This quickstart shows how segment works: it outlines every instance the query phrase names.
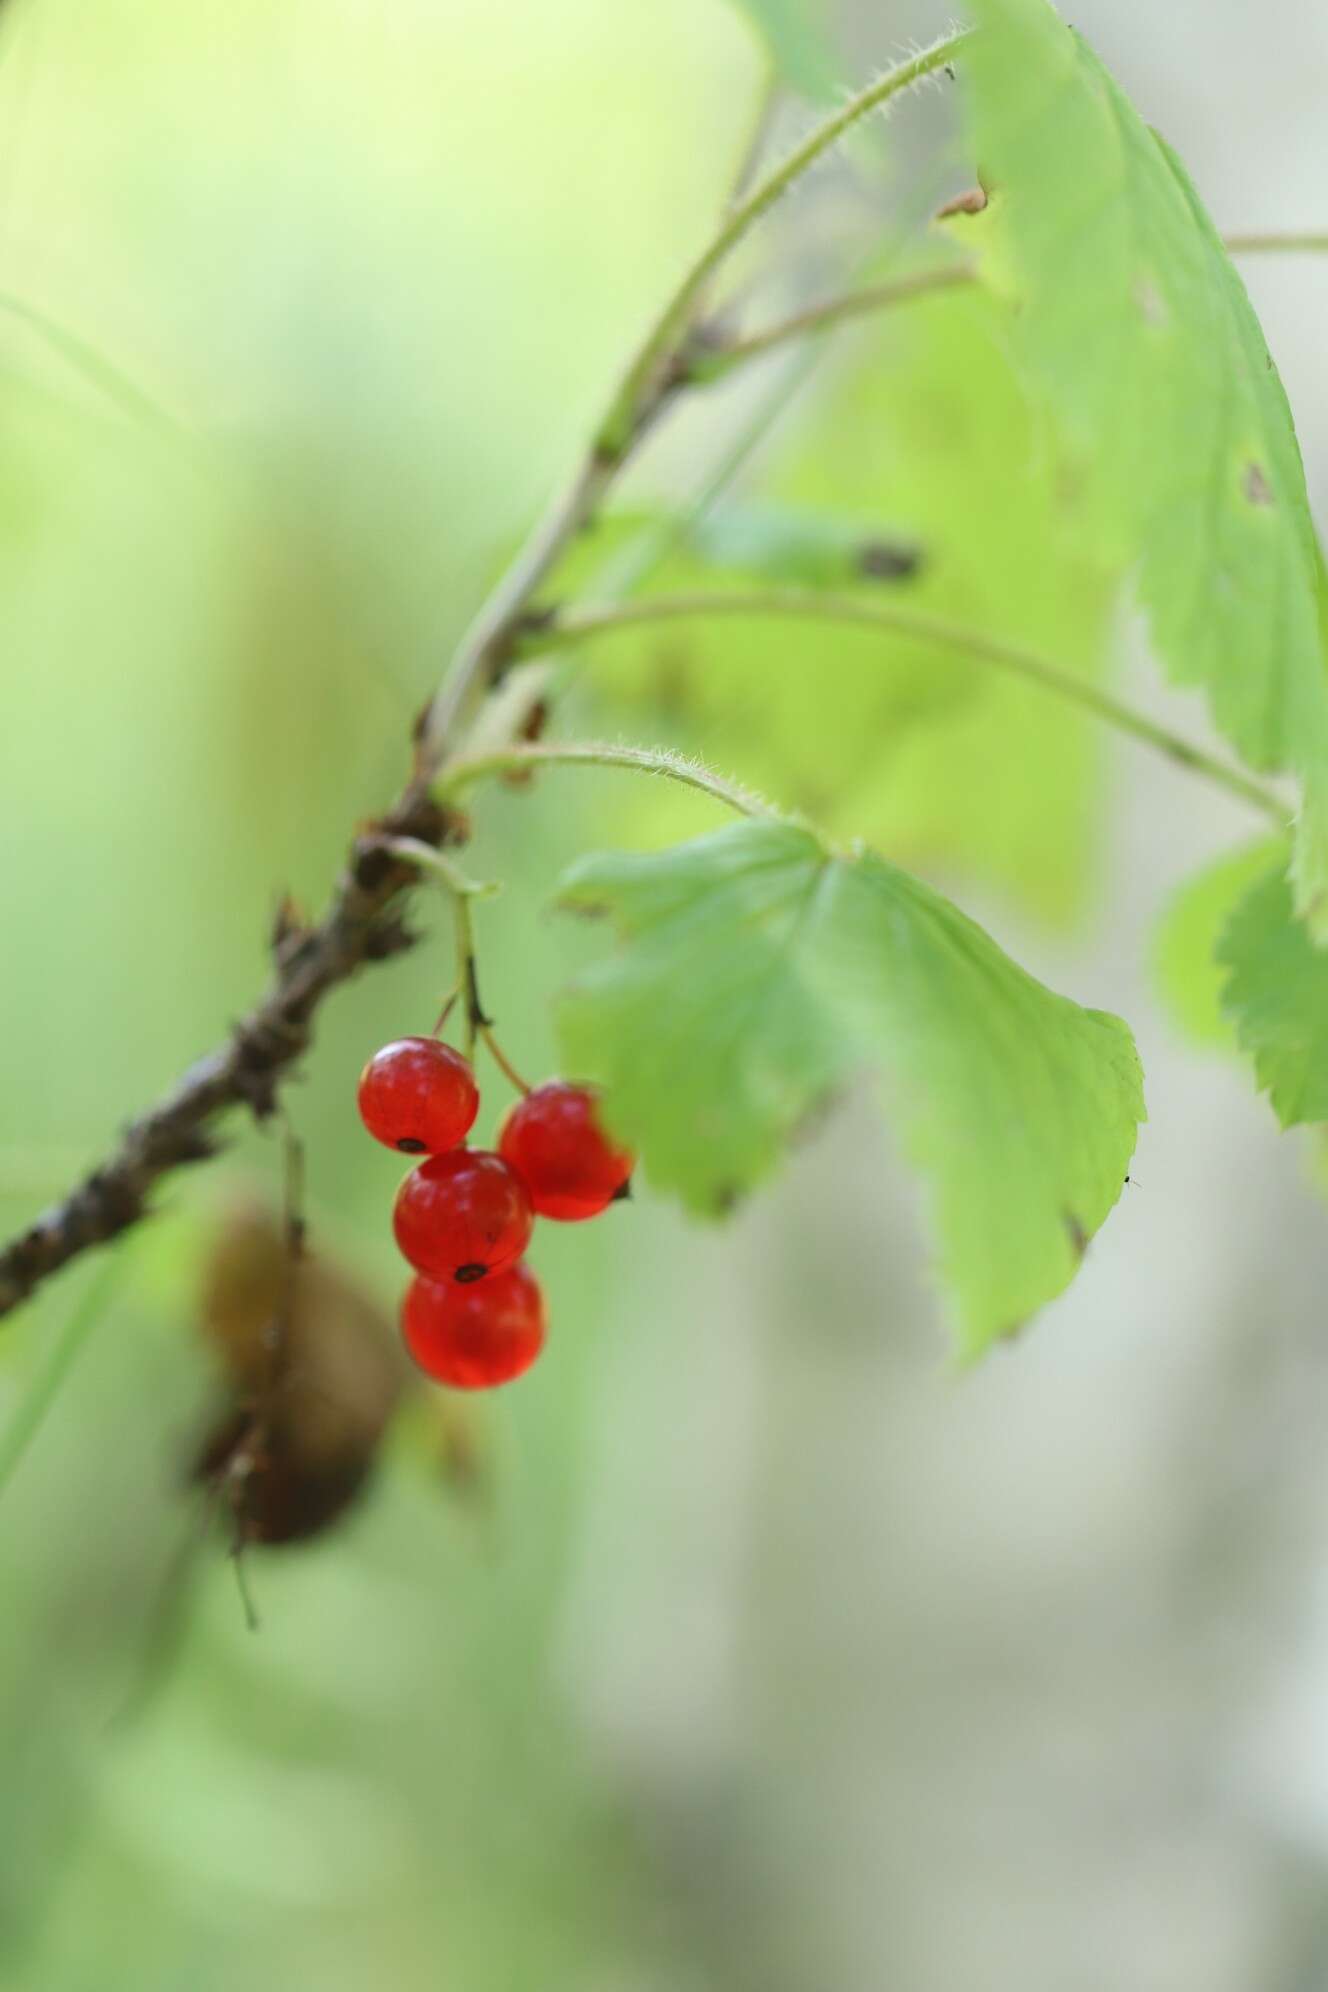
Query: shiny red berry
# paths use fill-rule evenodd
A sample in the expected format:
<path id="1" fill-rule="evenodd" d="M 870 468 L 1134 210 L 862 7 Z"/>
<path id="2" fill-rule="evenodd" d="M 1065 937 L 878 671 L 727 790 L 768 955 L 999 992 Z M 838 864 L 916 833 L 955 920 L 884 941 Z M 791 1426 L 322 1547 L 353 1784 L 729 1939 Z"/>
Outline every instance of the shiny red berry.
<path id="1" fill-rule="evenodd" d="M 440 1153 L 454 1148 L 463 1141 L 475 1120 L 479 1105 L 479 1094 L 470 1064 L 457 1052 L 434 1038 L 408 1037 L 386 1044 L 367 1063 L 358 1082 L 358 1107 L 364 1125 L 377 1140 L 403 1153 Z"/>
<path id="2" fill-rule="evenodd" d="M 397 1194 L 393 1218 L 396 1240 L 405 1257 L 417 1270 L 439 1281 L 477 1282 L 520 1257 L 530 1239 L 534 1216 L 530 1196 L 522 1181 L 499 1155 L 486 1151 L 456 1150 L 431 1157 L 407 1175 Z"/>
<path id="3" fill-rule="evenodd" d="M 509 1381 L 528 1369 L 540 1352 L 545 1338 L 545 1310 L 540 1284 L 522 1261 L 473 1286 L 458 1286 L 417 1275 L 406 1292 L 402 1307 L 402 1330 L 407 1349 L 417 1365 L 435 1380 L 462 1389 L 486 1388 Z"/>
<path id="4" fill-rule="evenodd" d="M 510 1111 L 500 1134 L 499 1149 L 504 1159 L 526 1183 L 536 1213 L 565 1222 L 591 1218 L 624 1193 L 635 1161 L 631 1153 L 613 1144 L 599 1123 L 594 1093 L 588 1088 L 554 1080 L 534 1088 Z"/>

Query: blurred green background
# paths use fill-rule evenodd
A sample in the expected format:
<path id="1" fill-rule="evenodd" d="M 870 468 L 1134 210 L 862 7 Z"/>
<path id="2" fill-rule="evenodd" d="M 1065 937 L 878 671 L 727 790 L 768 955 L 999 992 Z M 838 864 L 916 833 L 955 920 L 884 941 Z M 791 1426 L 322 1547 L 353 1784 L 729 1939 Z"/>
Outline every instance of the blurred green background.
<path id="1" fill-rule="evenodd" d="M 153 1664 L 161 1595 L 198 1519 L 179 1482 L 211 1381 L 195 1321 L 200 1255 L 237 1196 L 279 1194 L 276 1141 L 242 1130 L 224 1163 L 172 1188 L 107 1285 L 95 1263 L 65 1275 L 6 1330 L 0 1413 L 13 1418 L 81 1304 L 95 1306 L 91 1337 L 0 1505 L 0 1986 L 44 1992 L 389 1985 L 408 1992 L 955 1992 L 955 1988 L 1307 1989 L 1328 1982 L 1328 1639 L 1322 1205 L 1241 1076 L 1176 1045 L 1148 986 L 1149 932 L 1170 885 L 1246 825 L 1131 750 L 1104 760 L 1076 723 L 901 646 L 888 684 L 858 640 L 771 645 L 729 637 L 735 701 L 706 715 L 716 758 L 927 866 L 1057 986 L 1130 1017 L 1144 1053 L 1152 1117 L 1132 1188 L 1078 1285 L 1022 1342 L 958 1384 L 948 1375 L 914 1193 L 867 1108 L 850 1101 L 728 1231 L 697 1230 L 648 1196 L 600 1225 L 539 1238 L 553 1327 L 539 1368 L 475 1414 L 481 1488 L 449 1486 L 429 1406 L 411 1407 L 367 1500 L 318 1546 L 251 1558 L 261 1630 L 247 1631 L 221 1539 L 197 1558 L 178 1653 Z M 353 825 L 396 791 L 410 719 L 495 570 L 584 436 L 622 359 L 717 215 L 761 116 L 767 64 L 747 21 L 723 0 L 243 0 L 185 8 L 157 0 L 15 0 L 0 24 L 0 599 L 5 637 L 0 763 L 5 1040 L 0 1053 L 0 1218 L 14 1230 L 253 999 L 278 894 L 321 902 Z M 1109 603 L 1049 509 L 1033 435 L 980 306 L 940 303 L 836 348 L 758 463 L 755 488 L 917 534 L 954 533 L 923 598 L 1089 658 Z M 1224 226 L 1322 225 L 1324 26 L 1296 6 L 1093 0 L 1074 16 L 1185 155 Z M 652 840 L 708 818 L 628 795 L 616 777 L 562 775 L 486 802 L 471 868 L 506 885 L 479 913 L 485 990 L 518 1065 L 549 1069 L 548 997 L 589 944 L 543 910 L 561 864 L 594 843 Z M 391 1307 L 400 1280 L 386 1218 L 398 1170 L 354 1120 L 353 1077 L 384 1036 L 427 1027 L 451 972 L 443 911 L 420 903 L 425 945 L 331 1001 L 291 1108 L 308 1148 L 312 1236 Z M 769 309 L 882 252 L 964 180 L 942 100 L 911 103 L 784 208 L 741 274 Z M 1328 402 L 1317 365 L 1328 279 L 1305 267 L 1252 273 L 1322 493 Z M 857 79 L 944 22 L 937 8 L 858 4 L 807 10 L 798 71 L 814 87 Z M 777 375 L 686 414 L 632 480 L 633 506 L 694 489 Z M 568 706 L 609 729 L 667 730 L 670 655 L 610 661 Z M 1033 468 L 1008 511 L 1001 477 L 1012 456 Z"/>

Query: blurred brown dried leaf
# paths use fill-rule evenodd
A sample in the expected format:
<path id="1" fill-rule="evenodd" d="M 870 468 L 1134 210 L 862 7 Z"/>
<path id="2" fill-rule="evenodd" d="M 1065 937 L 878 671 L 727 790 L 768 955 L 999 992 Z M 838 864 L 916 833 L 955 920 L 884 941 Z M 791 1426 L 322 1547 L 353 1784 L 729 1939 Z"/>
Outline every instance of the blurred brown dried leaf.
<path id="1" fill-rule="evenodd" d="M 376 1304 L 336 1263 L 310 1250 L 290 1265 L 283 1233 L 270 1211 L 255 1204 L 237 1210 L 223 1223 L 204 1269 L 199 1320 L 202 1333 L 220 1364 L 227 1391 L 194 1458 L 191 1478 L 228 1487 L 241 1539 L 273 1543 L 300 1540 L 318 1533 L 343 1513 L 367 1480 L 410 1373 L 390 1323 Z"/>

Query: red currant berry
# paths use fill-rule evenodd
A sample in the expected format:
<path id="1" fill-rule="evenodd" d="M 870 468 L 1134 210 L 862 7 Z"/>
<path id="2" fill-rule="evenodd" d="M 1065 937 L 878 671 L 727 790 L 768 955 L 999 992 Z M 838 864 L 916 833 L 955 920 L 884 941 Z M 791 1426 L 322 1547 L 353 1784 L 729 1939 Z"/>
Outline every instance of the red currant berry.
<path id="1" fill-rule="evenodd" d="M 529 1368 L 540 1352 L 545 1338 L 545 1309 L 540 1285 L 524 1262 L 516 1263 L 477 1285 L 460 1287 L 417 1275 L 403 1300 L 401 1320 L 405 1345 L 417 1365 L 433 1379 L 460 1389 L 486 1388 L 510 1381 Z"/>
<path id="2" fill-rule="evenodd" d="M 396 1197 L 393 1221 L 396 1240 L 408 1262 L 435 1281 L 477 1282 L 520 1257 L 530 1239 L 534 1216 L 530 1196 L 521 1180 L 498 1154 L 484 1151 L 456 1150 L 429 1158 L 405 1178 Z"/>
<path id="3" fill-rule="evenodd" d="M 565 1222 L 591 1218 L 624 1193 L 635 1161 L 631 1153 L 614 1145 L 600 1126 L 593 1091 L 555 1079 L 536 1087 L 511 1110 L 502 1128 L 499 1145 L 501 1155 L 526 1183 L 536 1213 Z"/>
<path id="4" fill-rule="evenodd" d="M 457 1051 L 433 1038 L 409 1037 L 391 1042 L 375 1053 L 363 1069 L 358 1086 L 358 1108 L 364 1125 L 377 1140 L 404 1153 L 437 1153 L 452 1149 L 462 1142 L 476 1119 L 480 1098 L 470 1064 Z"/>

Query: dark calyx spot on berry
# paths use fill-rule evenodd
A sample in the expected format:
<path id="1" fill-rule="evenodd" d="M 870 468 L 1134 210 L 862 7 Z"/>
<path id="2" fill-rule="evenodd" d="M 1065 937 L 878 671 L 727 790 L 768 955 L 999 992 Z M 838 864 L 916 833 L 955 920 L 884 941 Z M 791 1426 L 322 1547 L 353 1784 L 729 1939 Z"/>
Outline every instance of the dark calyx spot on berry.
<path id="1" fill-rule="evenodd" d="M 485 1277 L 489 1269 L 487 1265 L 477 1262 L 469 1262 L 457 1268 L 454 1277 L 457 1282 L 467 1284 L 476 1282 Z"/>
<path id="2" fill-rule="evenodd" d="M 413 1154 L 426 1152 L 427 1145 L 424 1141 L 411 1137 L 404 1137 L 397 1140 L 395 1145 L 399 1151 Z"/>
<path id="3" fill-rule="evenodd" d="M 614 1192 L 612 1201 L 631 1201 L 633 1193 L 632 1189 L 631 1178 L 627 1177 Z"/>

